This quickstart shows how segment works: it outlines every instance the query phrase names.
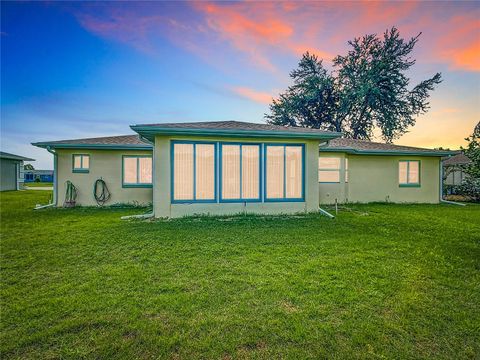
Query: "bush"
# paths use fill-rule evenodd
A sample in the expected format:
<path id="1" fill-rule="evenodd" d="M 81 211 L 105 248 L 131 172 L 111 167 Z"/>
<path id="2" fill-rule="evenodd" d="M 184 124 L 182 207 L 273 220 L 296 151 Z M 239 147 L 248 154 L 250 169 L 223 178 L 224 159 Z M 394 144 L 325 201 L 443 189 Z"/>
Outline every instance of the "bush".
<path id="1" fill-rule="evenodd" d="M 461 195 L 469 197 L 472 201 L 476 202 L 480 202 L 480 178 L 467 177 L 462 184 L 458 186 L 458 194 Z"/>

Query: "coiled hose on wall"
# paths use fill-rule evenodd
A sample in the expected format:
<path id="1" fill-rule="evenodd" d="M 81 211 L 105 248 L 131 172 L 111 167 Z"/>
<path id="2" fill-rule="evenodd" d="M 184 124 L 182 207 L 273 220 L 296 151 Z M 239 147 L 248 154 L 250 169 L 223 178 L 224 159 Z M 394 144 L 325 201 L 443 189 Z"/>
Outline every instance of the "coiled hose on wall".
<path id="1" fill-rule="evenodd" d="M 96 201 L 98 205 L 102 206 L 110 199 L 111 195 L 105 182 L 102 178 L 95 180 L 93 194 Z"/>
<path id="2" fill-rule="evenodd" d="M 63 206 L 66 207 L 74 207 L 76 203 L 77 192 L 77 188 L 74 186 L 72 182 L 68 180 L 65 184 L 66 191 L 65 196 L 65 200 Z"/>

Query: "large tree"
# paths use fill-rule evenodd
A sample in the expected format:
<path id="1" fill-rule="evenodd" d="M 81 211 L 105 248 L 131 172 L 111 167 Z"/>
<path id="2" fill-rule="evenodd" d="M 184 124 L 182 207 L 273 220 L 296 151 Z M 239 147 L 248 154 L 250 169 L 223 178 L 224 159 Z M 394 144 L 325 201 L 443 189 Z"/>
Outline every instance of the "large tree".
<path id="1" fill-rule="evenodd" d="M 467 157 L 471 160 L 471 163 L 466 166 L 464 170 L 467 176 L 466 176 L 464 181 L 460 187 L 460 192 L 465 195 L 469 196 L 474 201 L 480 202 L 480 122 L 478 122 L 474 129 L 472 134 L 464 140 L 468 141 L 468 145 L 466 148 L 462 148 L 462 150 Z"/>
<path id="2" fill-rule="evenodd" d="M 397 28 L 393 28 L 385 32 L 382 39 L 372 34 L 347 42 L 352 47 L 345 56 L 336 56 L 333 60 L 333 68 L 330 72 L 324 67 L 322 62 L 315 54 L 305 53 L 299 63 L 298 68 L 289 74 L 294 83 L 270 105 L 270 113 L 264 115 L 268 123 L 280 125 L 316 128 L 344 132 L 347 137 L 361 139 L 372 139 L 374 129 L 379 129 L 382 137 L 385 141 L 390 142 L 399 137 L 415 124 L 417 116 L 427 112 L 429 108 L 428 98 L 435 85 L 441 82 L 440 72 L 410 88 L 410 80 L 405 74 L 416 62 L 410 55 L 421 34 L 406 41 L 401 38 Z"/>

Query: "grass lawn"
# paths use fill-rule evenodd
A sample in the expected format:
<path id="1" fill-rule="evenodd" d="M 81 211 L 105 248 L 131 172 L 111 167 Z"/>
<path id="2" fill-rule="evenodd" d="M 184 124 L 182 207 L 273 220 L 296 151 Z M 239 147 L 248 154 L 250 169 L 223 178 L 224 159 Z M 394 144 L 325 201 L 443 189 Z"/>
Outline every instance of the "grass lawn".
<path id="1" fill-rule="evenodd" d="M 29 183 L 24 183 L 24 186 L 29 187 L 53 187 L 53 183 L 49 182 L 31 182 Z"/>
<path id="2" fill-rule="evenodd" d="M 183 359 L 290 358 L 295 359 L 342 358 L 480 358 L 480 206 L 424 205 L 354 205 L 333 220 L 317 215 L 286 217 L 193 218 L 169 221 L 121 221 L 119 216 L 138 213 L 139 209 L 50 209 L 32 211 L 34 204 L 48 202 L 49 192 L 26 191 L 1 193 L 1 300 L 0 357 L 29 359 L 68 358 L 164 358 Z"/>

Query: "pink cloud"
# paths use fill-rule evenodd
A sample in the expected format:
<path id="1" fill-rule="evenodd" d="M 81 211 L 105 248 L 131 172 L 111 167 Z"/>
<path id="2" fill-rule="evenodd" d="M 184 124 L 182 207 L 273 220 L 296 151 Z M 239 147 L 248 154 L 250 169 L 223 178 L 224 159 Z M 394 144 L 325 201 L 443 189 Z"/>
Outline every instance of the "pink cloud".
<path id="1" fill-rule="evenodd" d="M 273 97 L 270 93 L 259 91 L 246 87 L 232 87 L 231 90 L 236 94 L 242 97 L 253 101 L 258 103 L 265 104 L 270 104 L 272 101 Z"/>
<path id="2" fill-rule="evenodd" d="M 158 38 L 166 39 L 176 46 L 189 52 L 209 63 L 228 68 L 227 58 L 233 54 L 248 65 L 275 72 L 283 58 L 299 58 L 303 52 L 310 51 L 328 62 L 337 54 L 346 52 L 348 40 L 369 33 L 381 33 L 392 26 L 397 26 L 405 38 L 425 31 L 416 50 L 419 62 L 442 62 L 456 70 L 480 71 L 480 7 L 468 13 L 459 10 L 452 4 L 446 3 L 442 6 L 433 6 L 429 3 L 409 1 L 405 2 L 211 2 L 195 2 L 190 4 L 190 9 L 196 16 L 186 16 L 178 12 L 165 13 L 154 3 L 145 8 L 139 7 L 123 7 L 112 3 L 102 7 L 91 7 L 76 16 L 83 27 L 98 36 L 126 44 L 146 53 L 158 53 L 155 43 Z"/>

